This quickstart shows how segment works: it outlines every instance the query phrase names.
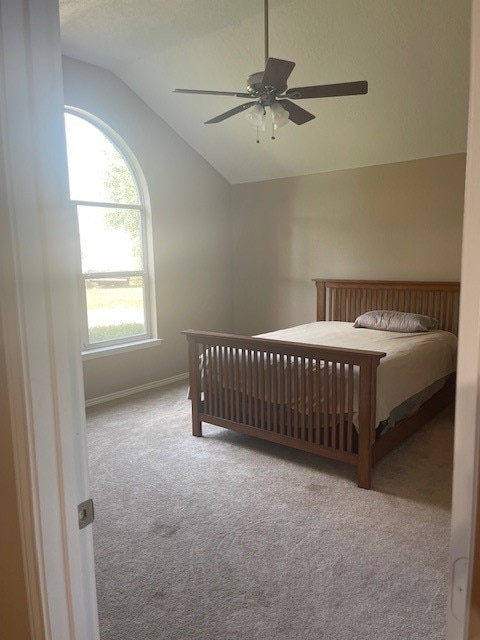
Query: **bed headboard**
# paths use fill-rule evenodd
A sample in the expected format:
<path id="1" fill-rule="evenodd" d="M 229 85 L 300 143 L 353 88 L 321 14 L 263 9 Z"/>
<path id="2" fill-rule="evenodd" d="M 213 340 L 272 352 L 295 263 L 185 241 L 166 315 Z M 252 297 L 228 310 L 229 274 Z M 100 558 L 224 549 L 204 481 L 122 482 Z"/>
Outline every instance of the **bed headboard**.
<path id="1" fill-rule="evenodd" d="M 357 316 L 367 311 L 383 309 L 419 313 L 434 317 L 439 321 L 439 328 L 457 334 L 458 330 L 458 322 L 460 283 L 456 282 L 423 282 L 335 280 L 314 279 L 317 289 L 317 320 L 333 320 L 349 322 L 353 322 Z"/>

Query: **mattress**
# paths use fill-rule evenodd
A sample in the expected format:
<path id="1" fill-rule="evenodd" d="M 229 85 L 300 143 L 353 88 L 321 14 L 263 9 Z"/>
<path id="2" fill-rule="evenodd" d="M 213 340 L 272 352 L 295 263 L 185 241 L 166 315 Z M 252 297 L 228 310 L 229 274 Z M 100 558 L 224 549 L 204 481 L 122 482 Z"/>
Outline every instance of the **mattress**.
<path id="1" fill-rule="evenodd" d="M 316 345 L 383 352 L 387 354 L 380 362 L 377 372 L 376 424 L 384 423 L 392 425 L 388 422 L 392 411 L 427 389 L 438 389 L 442 383 L 456 369 L 457 337 L 453 334 L 445 331 L 437 330 L 421 333 L 402 333 L 359 328 L 353 328 L 352 323 L 332 321 L 324 321 L 300 325 L 290 328 L 254 336 L 273 340 L 288 341 Z"/>

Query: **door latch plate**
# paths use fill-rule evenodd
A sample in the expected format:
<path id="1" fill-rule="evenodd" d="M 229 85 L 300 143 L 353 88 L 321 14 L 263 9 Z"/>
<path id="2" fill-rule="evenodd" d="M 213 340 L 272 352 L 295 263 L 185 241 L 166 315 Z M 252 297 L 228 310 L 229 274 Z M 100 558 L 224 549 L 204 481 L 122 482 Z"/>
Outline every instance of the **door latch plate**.
<path id="1" fill-rule="evenodd" d="M 88 499 L 78 505 L 78 510 L 79 528 L 82 529 L 90 524 L 94 521 L 94 505 L 92 499 Z"/>

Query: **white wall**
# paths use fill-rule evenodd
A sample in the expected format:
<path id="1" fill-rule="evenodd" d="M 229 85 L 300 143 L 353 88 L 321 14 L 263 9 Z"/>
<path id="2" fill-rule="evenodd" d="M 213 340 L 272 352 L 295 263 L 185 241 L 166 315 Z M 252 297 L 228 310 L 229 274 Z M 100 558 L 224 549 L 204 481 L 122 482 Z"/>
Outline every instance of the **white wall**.
<path id="1" fill-rule="evenodd" d="M 150 192 L 155 260 L 158 336 L 163 339 L 162 346 L 84 361 L 86 399 L 100 396 L 167 378 L 187 371 L 187 355 L 186 342 L 180 331 L 187 328 L 229 330 L 231 317 L 229 224 L 230 184 L 187 144 L 129 88 L 109 71 L 64 57 L 64 79 L 65 103 L 92 113 L 113 128 L 125 141 L 136 157 L 144 173 Z"/>
<path id="2" fill-rule="evenodd" d="M 462 221 L 465 171 L 465 154 L 460 154 L 413 161 L 232 186 L 234 331 L 252 334 L 315 320 L 315 292 L 311 279 L 316 277 L 358 279 L 459 280 L 460 274 Z"/>

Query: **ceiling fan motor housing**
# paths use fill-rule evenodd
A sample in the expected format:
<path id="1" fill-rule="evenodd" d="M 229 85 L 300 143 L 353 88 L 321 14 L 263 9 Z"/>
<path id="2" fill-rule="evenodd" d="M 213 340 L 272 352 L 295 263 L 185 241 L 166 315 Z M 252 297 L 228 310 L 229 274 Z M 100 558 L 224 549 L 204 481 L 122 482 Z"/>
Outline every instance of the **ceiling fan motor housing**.
<path id="1" fill-rule="evenodd" d="M 247 80 L 247 91 L 254 97 L 259 97 L 261 96 L 267 98 L 271 97 L 273 98 L 282 93 L 287 87 L 286 82 L 279 86 L 272 87 L 263 85 L 264 70 L 250 75 Z"/>

